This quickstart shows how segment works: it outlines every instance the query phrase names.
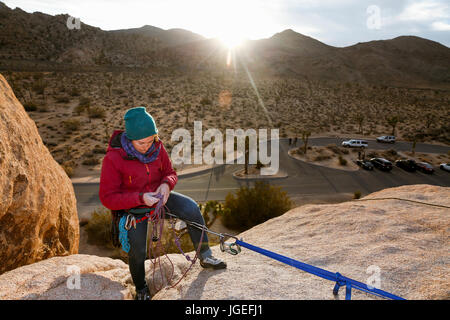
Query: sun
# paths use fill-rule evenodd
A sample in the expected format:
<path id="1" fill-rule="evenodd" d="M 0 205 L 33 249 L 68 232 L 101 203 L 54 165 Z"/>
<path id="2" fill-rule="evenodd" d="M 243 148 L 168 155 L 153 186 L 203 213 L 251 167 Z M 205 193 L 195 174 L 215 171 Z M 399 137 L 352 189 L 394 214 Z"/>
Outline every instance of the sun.
<path id="1" fill-rule="evenodd" d="M 233 49 L 237 47 L 243 43 L 244 39 L 243 37 L 234 33 L 230 32 L 231 33 L 225 33 L 221 35 L 218 37 L 223 44 L 229 49 Z"/>

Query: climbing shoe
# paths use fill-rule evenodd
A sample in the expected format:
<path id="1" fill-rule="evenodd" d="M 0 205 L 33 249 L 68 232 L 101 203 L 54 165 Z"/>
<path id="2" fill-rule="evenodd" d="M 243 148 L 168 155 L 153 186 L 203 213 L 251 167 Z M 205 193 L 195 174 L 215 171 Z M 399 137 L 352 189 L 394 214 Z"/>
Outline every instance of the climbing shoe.
<path id="1" fill-rule="evenodd" d="M 150 300 L 150 294 L 148 286 L 146 285 L 143 289 L 139 290 L 136 289 L 136 295 L 135 300 Z"/>
<path id="2" fill-rule="evenodd" d="M 227 267 L 226 263 L 219 259 L 218 259 L 211 256 L 210 257 L 206 257 L 205 259 L 200 260 L 200 265 L 204 268 L 223 269 L 224 269 Z"/>

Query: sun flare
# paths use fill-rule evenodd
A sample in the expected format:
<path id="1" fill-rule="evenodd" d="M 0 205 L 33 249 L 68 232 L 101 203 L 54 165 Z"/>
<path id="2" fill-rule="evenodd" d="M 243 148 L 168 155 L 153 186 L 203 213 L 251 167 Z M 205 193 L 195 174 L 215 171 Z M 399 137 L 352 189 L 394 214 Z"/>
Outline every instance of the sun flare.
<path id="1" fill-rule="evenodd" d="M 219 36 L 220 41 L 229 49 L 232 49 L 240 45 L 241 45 L 244 40 L 243 37 L 232 33 L 228 34 L 226 34 Z"/>

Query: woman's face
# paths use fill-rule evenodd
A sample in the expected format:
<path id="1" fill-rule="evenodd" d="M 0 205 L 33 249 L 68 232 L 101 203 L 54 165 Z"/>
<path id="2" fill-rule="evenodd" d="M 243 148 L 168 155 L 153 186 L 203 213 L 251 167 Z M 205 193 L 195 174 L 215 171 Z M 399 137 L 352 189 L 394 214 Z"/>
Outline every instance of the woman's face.
<path id="1" fill-rule="evenodd" d="M 152 135 L 154 136 L 150 136 L 143 139 L 137 140 L 133 140 L 131 141 L 135 149 L 139 152 L 143 154 L 149 149 L 154 141 L 154 139 L 156 135 Z"/>

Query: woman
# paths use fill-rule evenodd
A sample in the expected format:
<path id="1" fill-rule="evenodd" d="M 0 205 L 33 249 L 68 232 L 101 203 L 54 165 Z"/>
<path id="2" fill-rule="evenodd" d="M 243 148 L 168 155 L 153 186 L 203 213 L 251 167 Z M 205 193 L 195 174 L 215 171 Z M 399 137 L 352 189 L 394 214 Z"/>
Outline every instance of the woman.
<path id="1" fill-rule="evenodd" d="M 172 214 L 189 221 L 205 224 L 197 203 L 189 197 L 173 191 L 178 179 L 166 150 L 157 135 L 158 131 L 154 120 L 144 107 L 137 107 L 128 109 L 124 117 L 125 123 L 125 130 L 115 130 L 110 139 L 107 151 L 103 161 L 100 180 L 99 197 L 103 205 L 108 209 L 120 211 L 135 208 L 148 208 L 155 207 L 157 201 L 161 201 L 165 204 Z M 136 224 L 136 229 L 132 228 L 128 231 L 128 237 L 130 248 L 128 253 L 130 270 L 135 287 L 136 287 L 136 299 L 146 300 L 150 298 L 148 286 L 145 280 L 145 269 L 144 264 L 147 254 L 147 227 L 148 219 Z M 202 267 L 218 269 L 226 268 L 226 264 L 222 261 L 213 257 L 209 247 L 207 235 L 204 234 L 200 251 L 200 263 Z M 195 249 L 199 246 L 202 231 L 198 229 L 188 226 L 188 231 Z M 152 197 L 159 193 L 163 196 L 162 200 Z"/>

